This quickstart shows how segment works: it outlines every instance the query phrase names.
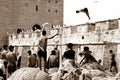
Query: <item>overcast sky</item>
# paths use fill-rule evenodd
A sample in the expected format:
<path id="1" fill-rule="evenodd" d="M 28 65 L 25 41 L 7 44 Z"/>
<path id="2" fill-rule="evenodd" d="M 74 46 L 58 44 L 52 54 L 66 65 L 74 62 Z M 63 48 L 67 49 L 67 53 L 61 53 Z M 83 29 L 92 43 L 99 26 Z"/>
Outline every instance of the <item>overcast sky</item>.
<path id="1" fill-rule="evenodd" d="M 64 24 L 69 25 L 75 25 L 84 23 L 89 22 L 94 22 L 104 20 L 113 19 L 120 18 L 120 0 L 64 0 Z M 87 7 L 89 11 L 91 19 L 92 20 L 88 20 L 88 16 L 87 18 L 86 14 L 82 13 L 76 14 L 76 10 L 79 10 L 85 7 Z"/>

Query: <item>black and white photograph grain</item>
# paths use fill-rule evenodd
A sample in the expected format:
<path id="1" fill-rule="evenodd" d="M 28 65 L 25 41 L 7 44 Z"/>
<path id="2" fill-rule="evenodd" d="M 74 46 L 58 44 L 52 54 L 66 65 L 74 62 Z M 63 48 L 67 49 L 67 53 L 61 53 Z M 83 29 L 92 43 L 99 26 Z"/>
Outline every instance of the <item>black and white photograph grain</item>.
<path id="1" fill-rule="evenodd" d="M 120 0 L 0 0 L 0 80 L 120 80 Z"/>

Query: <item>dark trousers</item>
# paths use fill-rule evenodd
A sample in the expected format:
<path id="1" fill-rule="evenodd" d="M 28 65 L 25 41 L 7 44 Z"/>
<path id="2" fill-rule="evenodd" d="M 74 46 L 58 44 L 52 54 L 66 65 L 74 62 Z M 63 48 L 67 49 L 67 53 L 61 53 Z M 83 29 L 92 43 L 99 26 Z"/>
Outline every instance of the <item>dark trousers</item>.
<path id="1" fill-rule="evenodd" d="M 47 58 L 47 51 L 46 50 L 44 51 L 39 50 L 37 54 L 38 54 L 39 60 L 39 69 L 40 67 L 41 71 L 43 66 L 44 65 L 44 72 L 46 68 Z M 44 64 L 43 63 L 42 65 L 42 61 L 44 63 Z"/>
<path id="2" fill-rule="evenodd" d="M 3 70 L 0 69 L 0 77 L 1 77 L 5 80 L 6 80 L 6 74 L 3 73 Z"/>
<path id="3" fill-rule="evenodd" d="M 16 71 L 16 63 L 9 63 L 8 66 L 8 73 L 11 74 Z"/>
<path id="4" fill-rule="evenodd" d="M 21 55 L 18 59 L 17 64 L 17 68 L 19 69 L 21 65 Z"/>
<path id="5" fill-rule="evenodd" d="M 4 65 L 6 69 L 7 67 L 8 62 L 6 61 L 4 61 Z"/>
<path id="6" fill-rule="evenodd" d="M 113 66 L 116 72 L 117 74 L 118 72 L 116 61 L 112 61 L 111 64 L 110 68 L 110 72 L 112 72 L 111 68 L 112 70 L 112 68 Z"/>

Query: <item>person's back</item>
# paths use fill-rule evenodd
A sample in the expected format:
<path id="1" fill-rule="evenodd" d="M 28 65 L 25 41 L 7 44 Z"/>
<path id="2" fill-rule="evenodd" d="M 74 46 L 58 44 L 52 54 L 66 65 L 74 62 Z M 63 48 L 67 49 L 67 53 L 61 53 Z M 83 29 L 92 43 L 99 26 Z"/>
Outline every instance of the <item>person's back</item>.
<path id="1" fill-rule="evenodd" d="M 1 53 L 2 59 L 6 59 L 6 57 L 7 51 L 5 50 L 4 49 Z"/>
<path id="2" fill-rule="evenodd" d="M 38 45 L 39 49 L 43 48 L 43 50 L 46 50 L 47 48 L 47 39 L 51 39 L 55 37 L 57 34 L 58 36 L 58 33 L 54 35 L 49 37 L 47 36 L 46 35 L 46 30 L 43 30 L 42 32 L 42 36 L 39 40 L 39 44 Z"/>
<path id="3" fill-rule="evenodd" d="M 46 36 L 42 36 L 42 37 L 39 43 L 39 46 L 45 50 L 46 50 L 47 44 L 47 40 Z"/>
<path id="4" fill-rule="evenodd" d="M 79 54 L 84 56 L 85 57 L 81 60 L 80 65 L 82 62 L 82 66 L 83 65 L 87 63 L 97 62 L 97 60 L 90 54 L 93 52 L 89 51 L 89 47 L 84 47 L 84 50 Z M 84 61 L 84 62 L 83 63 L 83 61 Z"/>
<path id="5" fill-rule="evenodd" d="M 34 55 L 30 55 L 32 56 L 29 56 L 29 67 L 35 67 L 36 65 L 36 57 Z"/>
<path id="6" fill-rule="evenodd" d="M 50 58 L 50 64 L 52 67 L 56 67 L 57 61 L 58 63 L 56 55 L 51 55 Z"/>
<path id="7" fill-rule="evenodd" d="M 115 61 L 115 54 L 111 54 L 111 61 Z"/>
<path id="8" fill-rule="evenodd" d="M 97 62 L 97 60 L 90 54 L 93 52 L 89 51 L 86 51 L 84 55 L 85 55 L 85 57 L 86 63 Z"/>
<path id="9" fill-rule="evenodd" d="M 58 60 L 58 54 L 57 56 L 55 50 L 50 51 L 52 52 L 50 56 L 49 57 L 48 61 L 49 65 L 49 68 L 55 67 L 59 67 L 57 66 L 58 62 L 59 58 Z"/>
<path id="10" fill-rule="evenodd" d="M 46 51 L 47 46 L 47 42 L 46 31 L 44 29 L 42 32 L 42 35 L 40 39 L 39 40 L 39 44 L 38 45 L 40 50 Z"/>
<path id="11" fill-rule="evenodd" d="M 88 63 L 92 62 L 91 53 L 90 51 L 85 51 L 84 55 L 85 59 L 85 62 Z"/>
<path id="12" fill-rule="evenodd" d="M 9 52 L 8 52 L 6 56 L 6 58 L 8 62 L 8 71 L 9 75 L 13 73 L 16 69 L 16 65 L 17 57 L 15 53 Z"/>
<path id="13" fill-rule="evenodd" d="M 6 56 L 8 62 L 11 63 L 16 63 L 17 57 L 15 53 L 9 52 L 8 52 Z"/>
<path id="14" fill-rule="evenodd" d="M 73 49 L 73 44 L 72 43 L 68 43 L 66 49 L 67 49 L 64 53 L 63 57 L 64 59 L 68 59 L 75 60 L 75 51 Z"/>
<path id="15" fill-rule="evenodd" d="M 67 50 L 64 54 L 64 58 L 69 59 L 73 59 L 74 61 L 75 57 L 75 51 L 73 50 Z"/>
<path id="16" fill-rule="evenodd" d="M 9 51 L 6 56 L 6 58 L 8 62 L 8 71 L 9 75 L 13 73 L 16 69 L 16 65 L 17 57 L 15 53 L 14 52 L 14 46 L 10 45 L 9 47 Z"/>

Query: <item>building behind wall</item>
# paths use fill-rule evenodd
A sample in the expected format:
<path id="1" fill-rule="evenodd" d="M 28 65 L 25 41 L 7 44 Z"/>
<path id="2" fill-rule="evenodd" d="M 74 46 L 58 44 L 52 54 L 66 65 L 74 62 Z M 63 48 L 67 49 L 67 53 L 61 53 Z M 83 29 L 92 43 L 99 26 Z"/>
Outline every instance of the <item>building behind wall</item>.
<path id="1" fill-rule="evenodd" d="M 63 0 L 0 0 L 0 46 L 3 46 L 1 45 L 6 44 L 7 40 L 7 35 L 6 37 L 7 32 L 12 33 L 14 32 L 15 33 L 17 28 L 24 28 L 24 30 L 29 30 L 31 29 L 33 25 L 37 24 L 42 25 L 42 24 L 47 22 L 48 24 L 49 22 L 49 26 L 56 25 L 61 25 L 62 27 L 63 23 Z"/>

